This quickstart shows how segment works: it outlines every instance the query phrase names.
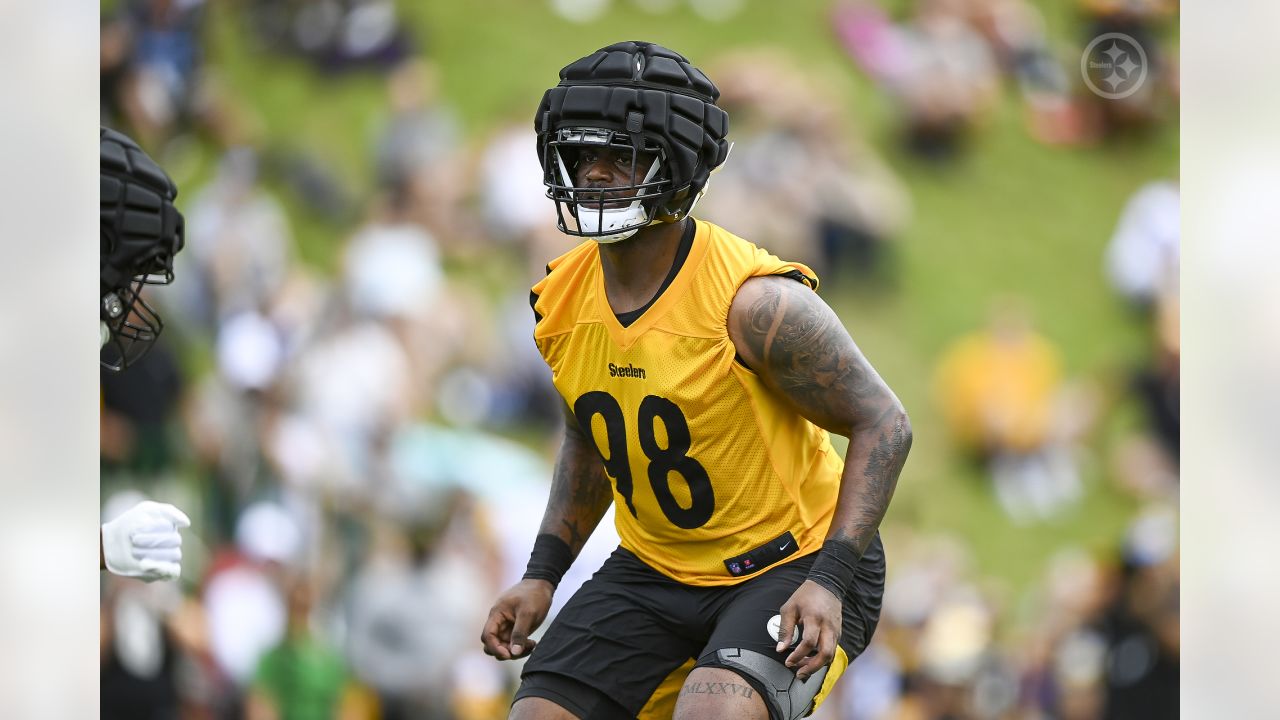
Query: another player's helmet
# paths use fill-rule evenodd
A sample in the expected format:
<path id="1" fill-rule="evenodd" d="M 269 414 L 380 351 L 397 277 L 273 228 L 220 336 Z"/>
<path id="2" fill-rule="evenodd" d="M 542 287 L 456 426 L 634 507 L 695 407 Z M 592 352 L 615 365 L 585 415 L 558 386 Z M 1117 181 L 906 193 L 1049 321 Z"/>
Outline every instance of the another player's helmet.
<path id="1" fill-rule="evenodd" d="M 548 196 L 556 202 L 559 230 L 571 235 L 592 237 L 603 243 L 628 238 L 639 229 L 654 222 L 674 222 L 687 216 L 706 187 L 711 171 L 725 161 L 729 150 L 727 113 L 715 105 L 720 93 L 707 76 L 674 51 L 648 42 L 621 42 L 601 49 L 561 69 L 559 84 L 545 93 L 535 117 L 538 150 Z M 603 190 L 575 188 L 573 170 L 577 155 L 583 148 L 603 146 L 631 150 L 632 164 L 630 185 Z M 643 152 L 657 156 L 645 177 L 636 178 L 636 161 Z M 620 207 L 619 194 L 633 193 L 634 200 Z M 575 222 L 567 223 L 566 212 Z"/>
<path id="2" fill-rule="evenodd" d="M 118 371 L 137 361 L 153 344 L 164 327 L 161 318 L 140 296 L 143 284 L 167 284 L 173 280 L 173 259 L 184 245 L 184 219 L 173 203 L 178 191 L 172 180 L 136 143 L 119 132 L 100 128 L 100 316 L 103 332 L 100 361 L 103 366 Z"/>

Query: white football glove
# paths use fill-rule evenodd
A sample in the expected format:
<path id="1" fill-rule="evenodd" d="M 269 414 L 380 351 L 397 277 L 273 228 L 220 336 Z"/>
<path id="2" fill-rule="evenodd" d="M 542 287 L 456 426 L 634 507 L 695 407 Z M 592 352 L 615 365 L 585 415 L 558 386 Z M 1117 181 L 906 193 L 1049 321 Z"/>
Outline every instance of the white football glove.
<path id="1" fill-rule="evenodd" d="M 117 575 L 139 578 L 147 582 L 178 579 L 181 569 L 181 537 L 177 529 L 190 526 L 190 519 L 173 505 L 145 500 L 113 520 L 102 525 L 101 530 L 103 556 L 108 570 Z"/>

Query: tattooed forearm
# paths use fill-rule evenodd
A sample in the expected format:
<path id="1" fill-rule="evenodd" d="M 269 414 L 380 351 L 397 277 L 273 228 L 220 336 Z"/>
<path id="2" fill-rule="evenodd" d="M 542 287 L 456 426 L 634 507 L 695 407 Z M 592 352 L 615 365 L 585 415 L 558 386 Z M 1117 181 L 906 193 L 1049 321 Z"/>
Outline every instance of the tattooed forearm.
<path id="1" fill-rule="evenodd" d="M 850 438 L 838 506 L 828 538 L 849 543 L 860 555 L 870 544 L 892 496 L 911 443 L 910 423 L 899 401 L 867 361 L 831 309 L 807 287 L 784 278 L 756 278 L 744 284 L 732 306 L 729 321 L 730 335 L 739 354 L 764 382 L 805 417 L 824 428 Z"/>
<path id="2" fill-rule="evenodd" d="M 577 429 L 576 421 L 566 408 L 566 437 L 558 455 L 547 506 L 539 532 L 555 534 L 563 539 L 576 557 L 612 502 L 612 489 L 600 457 L 591 443 Z"/>
<path id="3" fill-rule="evenodd" d="M 909 421 L 904 412 L 881 424 L 853 434 L 847 453 L 837 507 L 827 539 L 845 542 L 860 556 L 871 543 L 887 510 L 912 442 L 912 434 Z"/>
<path id="4" fill-rule="evenodd" d="M 753 697 L 754 690 L 747 685 L 729 682 L 692 682 L 685 685 L 680 694 L 706 694 L 733 695 L 745 698 Z"/>

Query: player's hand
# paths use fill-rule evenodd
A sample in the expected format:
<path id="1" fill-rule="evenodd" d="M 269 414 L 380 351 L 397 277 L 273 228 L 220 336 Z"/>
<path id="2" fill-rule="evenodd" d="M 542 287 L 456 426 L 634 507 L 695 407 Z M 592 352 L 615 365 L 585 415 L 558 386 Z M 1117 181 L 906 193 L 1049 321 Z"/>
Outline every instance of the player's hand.
<path id="1" fill-rule="evenodd" d="M 832 592 L 812 581 L 806 580 L 780 609 L 781 618 L 778 637 L 790 639 L 796 626 L 800 625 L 803 629 L 802 636 L 785 660 L 786 667 L 795 669 L 797 678 L 804 682 L 815 672 L 829 664 L 833 658 L 842 632 L 842 602 Z M 780 654 L 787 650 L 789 643 L 779 640 L 776 650 Z"/>
<path id="2" fill-rule="evenodd" d="M 554 588 L 551 583 L 544 580 L 522 580 L 502 594 L 494 603 L 484 627 L 481 638 L 485 653 L 501 660 L 517 659 L 530 653 L 537 643 L 527 636 L 537 629 L 545 619 L 550 610 Z"/>
<path id="3" fill-rule="evenodd" d="M 180 577 L 182 537 L 177 530 L 190 526 L 190 519 L 173 505 L 145 500 L 113 520 L 101 526 L 101 542 L 103 559 L 108 570 L 117 575 L 139 578 L 145 581 L 172 580 Z"/>

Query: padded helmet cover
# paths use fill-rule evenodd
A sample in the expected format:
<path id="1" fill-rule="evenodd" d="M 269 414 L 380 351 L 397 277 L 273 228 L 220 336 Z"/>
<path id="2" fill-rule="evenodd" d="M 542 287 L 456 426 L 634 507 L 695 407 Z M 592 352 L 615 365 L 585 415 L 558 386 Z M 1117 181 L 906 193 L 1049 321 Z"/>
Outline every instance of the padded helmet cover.
<path id="1" fill-rule="evenodd" d="M 171 280 L 174 255 L 182 248 L 184 241 L 184 224 L 182 214 L 172 205 L 178 190 L 167 174 L 130 138 L 113 130 L 100 127 L 100 278 L 102 294 L 127 286 L 134 278 L 145 277 L 150 282 L 166 282 Z"/>

